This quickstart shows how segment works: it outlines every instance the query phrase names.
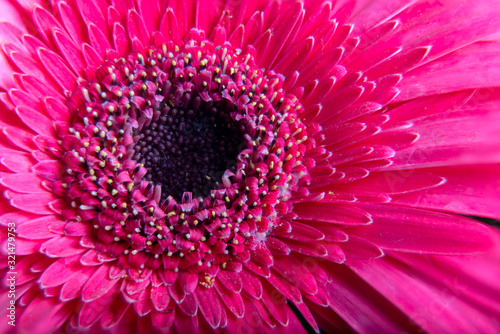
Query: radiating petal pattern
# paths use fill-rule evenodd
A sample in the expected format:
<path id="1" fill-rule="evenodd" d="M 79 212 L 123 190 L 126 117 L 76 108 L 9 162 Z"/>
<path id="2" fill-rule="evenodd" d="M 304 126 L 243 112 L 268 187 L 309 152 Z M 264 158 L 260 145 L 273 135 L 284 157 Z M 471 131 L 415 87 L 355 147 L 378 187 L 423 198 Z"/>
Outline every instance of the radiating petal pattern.
<path id="1" fill-rule="evenodd" d="M 493 333 L 500 332 L 499 231 L 473 218 L 500 218 L 500 51 L 500 1 L 494 0 L 461 1 L 341 0 L 254 1 L 60 0 L 56 1 L 0 0 L 0 193 L 1 332 L 57 333 L 206 333 L 329 332 L 391 333 L 412 332 L 451 333 Z"/>

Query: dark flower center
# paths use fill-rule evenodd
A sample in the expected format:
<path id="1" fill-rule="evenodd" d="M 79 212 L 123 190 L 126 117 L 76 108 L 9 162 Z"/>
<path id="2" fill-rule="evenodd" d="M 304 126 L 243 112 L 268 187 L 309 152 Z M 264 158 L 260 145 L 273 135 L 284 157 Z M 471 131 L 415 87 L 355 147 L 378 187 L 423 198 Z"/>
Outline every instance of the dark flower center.
<path id="1" fill-rule="evenodd" d="M 182 108 L 171 108 L 167 105 L 161 106 L 161 115 L 136 129 L 134 137 L 135 142 L 133 159 L 143 164 L 148 171 L 145 178 L 162 187 L 162 200 L 169 195 L 180 201 L 184 192 L 192 192 L 194 196 L 207 196 L 221 177 L 226 169 L 234 170 L 236 166 L 236 156 L 243 146 L 243 135 L 245 127 L 236 123 L 232 120 L 225 104 L 221 101 L 209 110 L 200 109 L 198 105 L 189 105 Z"/>
<path id="2" fill-rule="evenodd" d="M 162 42 L 126 56 L 109 59 L 99 67 L 87 69 L 89 82 L 83 81 L 71 97 L 74 117 L 71 129 L 58 129 L 65 152 L 66 175 L 53 188 L 69 200 L 73 209 L 62 211 L 66 219 L 88 222 L 97 230 L 89 241 L 96 250 L 118 258 L 121 265 L 130 267 L 158 269 L 164 280 L 175 280 L 180 269 L 204 275 L 207 283 L 220 269 L 237 270 L 250 259 L 250 254 L 289 213 L 291 205 L 288 201 L 296 192 L 298 197 L 308 195 L 305 189 L 308 161 L 303 161 L 304 153 L 316 147 L 298 116 L 303 107 L 295 96 L 284 94 L 282 75 L 262 70 L 255 63 L 250 49 L 246 54 L 227 45 L 216 47 L 197 30 L 191 30 L 184 43 Z"/>

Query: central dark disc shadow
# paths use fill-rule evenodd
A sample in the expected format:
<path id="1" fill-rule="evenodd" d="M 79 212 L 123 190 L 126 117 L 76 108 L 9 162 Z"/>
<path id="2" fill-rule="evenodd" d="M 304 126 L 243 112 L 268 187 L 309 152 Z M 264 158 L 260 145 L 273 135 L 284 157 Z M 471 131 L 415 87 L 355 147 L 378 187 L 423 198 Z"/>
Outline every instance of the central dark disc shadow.
<path id="1" fill-rule="evenodd" d="M 133 159 L 143 164 L 148 171 L 145 178 L 162 187 L 162 199 L 171 196 L 180 202 L 184 192 L 192 192 L 194 196 L 207 196 L 227 169 L 234 169 L 237 155 L 243 146 L 244 125 L 240 125 L 233 120 L 226 108 L 225 103 L 217 103 L 215 107 L 195 110 L 164 106 L 160 117 L 156 121 L 152 121 L 134 134 L 135 144 L 134 148 L 135 154 Z"/>

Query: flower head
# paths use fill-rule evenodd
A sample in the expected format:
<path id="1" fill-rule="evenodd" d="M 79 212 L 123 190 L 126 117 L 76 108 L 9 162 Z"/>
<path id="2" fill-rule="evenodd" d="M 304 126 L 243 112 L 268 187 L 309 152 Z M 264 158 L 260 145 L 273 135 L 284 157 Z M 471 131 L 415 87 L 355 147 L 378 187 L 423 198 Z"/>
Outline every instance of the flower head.
<path id="1" fill-rule="evenodd" d="M 377 332 L 425 331 L 434 332 L 493 332 L 500 329 L 497 274 L 500 244 L 498 232 L 467 216 L 500 217 L 498 168 L 500 148 L 497 131 L 500 120 L 498 35 L 500 7 L 491 9 L 489 2 L 443 1 L 439 2 L 359 1 L 253 1 L 208 3 L 203 1 L 137 1 L 53 1 L 47 6 L 24 1 L 15 7 L 3 3 L 13 22 L 0 25 L 6 63 L 2 65 L 0 172 L 0 224 L 7 249 L 2 256 L 6 281 L 2 304 L 15 300 L 17 325 L 26 332 L 55 332 L 62 328 L 77 332 L 196 331 L 254 332 L 303 328 L 298 318 L 311 330 Z M 16 263 L 7 262 L 15 252 Z"/>

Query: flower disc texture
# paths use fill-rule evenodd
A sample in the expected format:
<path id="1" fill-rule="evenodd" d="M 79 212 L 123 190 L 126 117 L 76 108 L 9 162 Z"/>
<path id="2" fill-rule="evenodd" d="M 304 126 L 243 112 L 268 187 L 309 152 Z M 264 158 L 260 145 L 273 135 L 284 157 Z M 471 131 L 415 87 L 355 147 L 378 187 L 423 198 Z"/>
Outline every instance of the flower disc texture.
<path id="1" fill-rule="evenodd" d="M 0 214 L 2 283 L 0 301 L 4 313 L 0 332 L 143 333 L 363 332 L 374 333 L 429 332 L 494 333 L 500 331 L 499 232 L 470 216 L 496 220 L 500 215 L 500 43 L 500 5 L 499 1 L 353 1 L 156 1 L 74 0 L 40 2 L 3 0 L 0 5 L 6 22 L 0 23 L 2 51 L 0 86 Z M 8 306 L 15 304 L 14 320 Z"/>

